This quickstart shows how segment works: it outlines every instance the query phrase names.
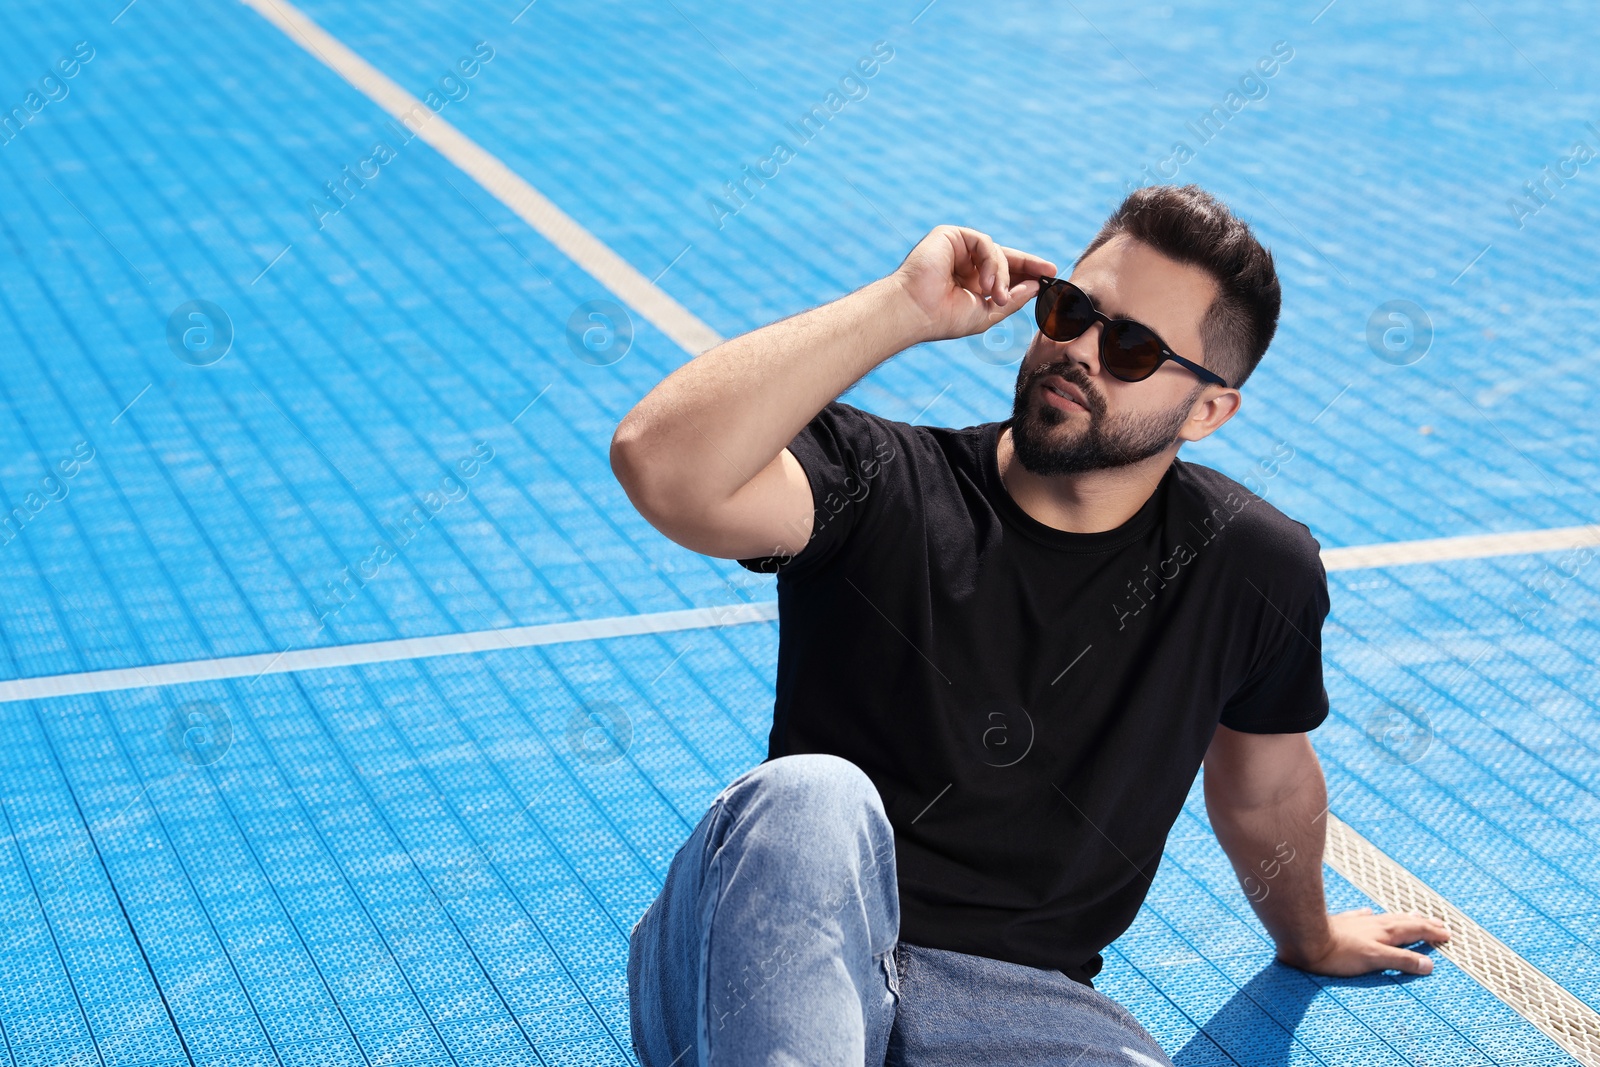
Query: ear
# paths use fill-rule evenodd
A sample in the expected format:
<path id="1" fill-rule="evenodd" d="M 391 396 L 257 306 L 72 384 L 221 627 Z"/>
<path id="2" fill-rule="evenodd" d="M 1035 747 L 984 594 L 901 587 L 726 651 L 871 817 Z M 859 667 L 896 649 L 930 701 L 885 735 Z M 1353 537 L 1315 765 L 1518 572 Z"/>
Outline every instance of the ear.
<path id="1" fill-rule="evenodd" d="M 1180 430 L 1179 439 L 1186 441 L 1198 441 L 1210 435 L 1233 417 L 1243 403 L 1240 390 L 1207 385 L 1191 406 L 1190 414 Z"/>

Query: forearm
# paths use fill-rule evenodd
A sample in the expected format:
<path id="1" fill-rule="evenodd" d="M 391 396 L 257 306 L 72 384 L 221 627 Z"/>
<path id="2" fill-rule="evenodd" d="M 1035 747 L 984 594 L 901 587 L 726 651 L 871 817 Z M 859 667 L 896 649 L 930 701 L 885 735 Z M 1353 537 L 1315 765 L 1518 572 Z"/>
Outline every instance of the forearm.
<path id="1" fill-rule="evenodd" d="M 1319 763 L 1307 744 L 1293 789 L 1267 801 L 1243 802 L 1232 794 L 1222 775 L 1206 777 L 1206 796 L 1214 829 L 1256 913 L 1276 943 L 1280 960 L 1300 967 L 1324 953 L 1332 935 L 1326 905 L 1322 869 L 1326 822 L 1326 787 Z"/>
<path id="2" fill-rule="evenodd" d="M 613 442 L 613 462 L 637 490 L 687 506 L 707 506 L 727 499 L 770 463 L 818 411 L 878 364 L 925 338 L 926 318 L 893 275 L 826 304 L 724 342 L 679 367 L 640 401 L 620 424 Z"/>

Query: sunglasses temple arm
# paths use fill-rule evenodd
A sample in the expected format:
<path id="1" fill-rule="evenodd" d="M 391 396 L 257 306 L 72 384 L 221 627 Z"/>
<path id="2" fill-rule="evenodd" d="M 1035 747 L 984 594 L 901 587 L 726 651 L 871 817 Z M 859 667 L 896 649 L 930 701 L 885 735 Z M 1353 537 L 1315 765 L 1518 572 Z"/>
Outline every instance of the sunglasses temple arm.
<path id="1" fill-rule="evenodd" d="M 1167 356 L 1199 376 L 1205 381 L 1228 388 L 1228 384 L 1224 379 L 1207 369 L 1168 350 Z"/>

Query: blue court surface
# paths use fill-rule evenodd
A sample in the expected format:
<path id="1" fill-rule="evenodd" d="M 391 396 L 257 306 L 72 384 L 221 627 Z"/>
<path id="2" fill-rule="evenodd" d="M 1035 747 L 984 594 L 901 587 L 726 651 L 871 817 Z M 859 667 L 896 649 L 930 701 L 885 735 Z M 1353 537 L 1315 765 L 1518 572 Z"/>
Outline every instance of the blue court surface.
<path id="1" fill-rule="evenodd" d="M 771 580 L 676 547 L 633 512 L 606 461 L 610 434 L 631 405 L 691 353 L 456 161 L 401 130 L 329 48 L 233 0 L 4 0 L 0 44 L 0 471 L 0 910 L 0 1049 L 20 1064 L 628 1064 L 627 935 L 712 796 L 765 755 L 777 644 Z M 1275 251 L 1285 287 L 1284 319 L 1236 420 L 1183 457 L 1227 471 L 1309 526 L 1325 549 L 1589 527 L 1600 521 L 1595 233 L 1600 232 L 1600 37 L 1590 4 L 1341 0 L 1275 5 L 1069 3 L 720 5 L 697 0 L 421 0 L 408 4 L 305 0 L 298 12 L 530 186 L 711 331 L 730 337 L 885 274 L 932 225 L 956 221 L 1067 263 L 1132 184 L 1198 181 L 1233 204 Z M 1334 714 L 1315 735 L 1337 817 L 1577 999 L 1592 1028 L 1600 981 L 1600 562 L 1574 543 L 1331 567 L 1325 669 Z M 1429 978 L 1316 979 L 1280 966 L 1207 825 L 1198 783 L 1140 919 L 1110 951 L 1097 986 L 1130 1007 L 1180 1065 L 1550 1065 L 1582 1062 L 1439 952 Z M 1025 334 L 1000 328 L 984 338 L 919 347 L 870 374 L 845 399 L 892 419 L 956 426 L 1005 417 Z M 468 652 L 426 643 L 372 658 L 365 643 L 488 633 Z M 596 627 L 534 640 L 517 628 L 586 620 Z M 1330 869 L 1334 907 L 1372 902 Z"/>

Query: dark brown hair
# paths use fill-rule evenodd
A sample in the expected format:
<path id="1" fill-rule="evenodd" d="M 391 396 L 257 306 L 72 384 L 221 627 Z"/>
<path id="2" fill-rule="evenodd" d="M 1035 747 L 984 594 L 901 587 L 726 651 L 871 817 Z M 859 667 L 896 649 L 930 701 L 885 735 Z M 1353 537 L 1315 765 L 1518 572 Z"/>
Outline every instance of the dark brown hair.
<path id="1" fill-rule="evenodd" d="M 1281 305 L 1281 292 L 1272 254 L 1258 242 L 1248 225 L 1212 195 L 1193 184 L 1184 186 L 1150 186 L 1136 190 L 1123 201 L 1080 256 L 1079 262 L 1112 238 L 1125 233 L 1175 261 L 1199 267 L 1214 279 L 1218 291 L 1200 327 L 1206 365 L 1235 387 L 1241 386 L 1257 366 L 1274 336 Z"/>

